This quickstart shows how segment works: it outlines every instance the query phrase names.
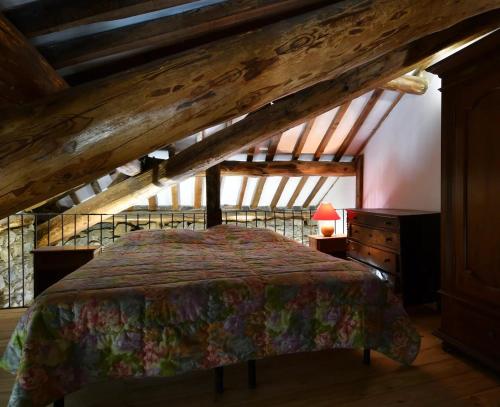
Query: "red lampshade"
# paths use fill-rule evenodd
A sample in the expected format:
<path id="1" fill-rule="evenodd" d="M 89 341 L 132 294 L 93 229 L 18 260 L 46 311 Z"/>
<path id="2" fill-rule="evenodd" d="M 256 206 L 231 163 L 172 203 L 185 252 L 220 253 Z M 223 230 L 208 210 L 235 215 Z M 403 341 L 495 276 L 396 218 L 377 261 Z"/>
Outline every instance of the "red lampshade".
<path id="1" fill-rule="evenodd" d="M 333 207 L 331 203 L 321 203 L 314 214 L 313 218 L 311 219 L 320 221 L 327 220 L 337 220 L 341 219 L 334 207 Z"/>

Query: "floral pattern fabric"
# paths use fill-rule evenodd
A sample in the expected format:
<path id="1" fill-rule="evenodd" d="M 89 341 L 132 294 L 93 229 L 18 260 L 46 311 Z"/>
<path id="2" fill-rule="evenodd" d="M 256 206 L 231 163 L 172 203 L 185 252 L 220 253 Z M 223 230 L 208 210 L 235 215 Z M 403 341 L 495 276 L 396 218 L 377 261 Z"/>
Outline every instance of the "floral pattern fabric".
<path id="1" fill-rule="evenodd" d="M 410 364 L 419 352 L 420 340 L 400 302 L 385 284 L 359 264 L 338 259 L 311 249 L 268 230 L 218 226 L 201 232 L 172 230 L 140 231 L 129 233 L 90 262 L 52 286 L 39 296 L 18 323 L 2 359 L 2 367 L 17 375 L 9 407 L 43 406 L 90 383 L 112 377 L 168 376 L 282 354 L 338 348 L 372 348 L 404 364 Z"/>

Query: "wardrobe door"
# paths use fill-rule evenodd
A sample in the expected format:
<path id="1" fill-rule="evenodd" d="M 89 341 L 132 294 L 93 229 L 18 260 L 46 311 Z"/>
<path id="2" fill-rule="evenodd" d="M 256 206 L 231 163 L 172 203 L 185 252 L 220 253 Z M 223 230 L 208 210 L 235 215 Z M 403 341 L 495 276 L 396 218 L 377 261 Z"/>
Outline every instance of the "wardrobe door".
<path id="1" fill-rule="evenodd" d="M 456 117 L 456 160 L 454 166 L 456 176 L 453 181 L 453 232 L 454 244 L 456 289 L 474 301 L 490 303 L 498 306 L 500 302 L 500 248 L 498 244 L 500 235 L 500 75 L 490 75 L 473 84 L 467 85 L 460 102 Z"/>

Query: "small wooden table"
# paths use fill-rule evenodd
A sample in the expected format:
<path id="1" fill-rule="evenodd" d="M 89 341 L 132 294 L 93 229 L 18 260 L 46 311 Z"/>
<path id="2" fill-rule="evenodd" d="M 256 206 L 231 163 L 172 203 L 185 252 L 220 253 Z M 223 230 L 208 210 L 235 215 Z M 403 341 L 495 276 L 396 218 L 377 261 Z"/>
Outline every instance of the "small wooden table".
<path id="1" fill-rule="evenodd" d="M 338 234 L 330 237 L 326 237 L 319 235 L 309 235 L 309 246 L 319 251 L 336 257 L 346 259 L 347 243 L 347 236 L 344 234 Z"/>
<path id="2" fill-rule="evenodd" d="M 32 250 L 34 263 L 34 297 L 38 295 L 50 286 L 88 262 L 94 258 L 96 251 L 101 248 L 97 246 L 49 246 L 42 247 Z"/>

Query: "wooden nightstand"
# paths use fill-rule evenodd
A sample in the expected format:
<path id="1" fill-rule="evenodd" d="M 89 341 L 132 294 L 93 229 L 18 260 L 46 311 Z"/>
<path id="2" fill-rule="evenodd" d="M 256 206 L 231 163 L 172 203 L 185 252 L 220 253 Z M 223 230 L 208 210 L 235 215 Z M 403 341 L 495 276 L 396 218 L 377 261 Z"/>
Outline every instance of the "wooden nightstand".
<path id="1" fill-rule="evenodd" d="M 322 252 L 336 257 L 346 259 L 347 243 L 347 239 L 346 235 L 341 234 L 328 237 L 324 237 L 320 235 L 309 235 L 309 245 L 310 247 Z"/>
<path id="2" fill-rule="evenodd" d="M 93 259 L 96 251 L 100 249 L 98 246 L 50 246 L 39 248 L 32 250 L 34 263 L 34 297 L 38 295 L 50 286 Z"/>

